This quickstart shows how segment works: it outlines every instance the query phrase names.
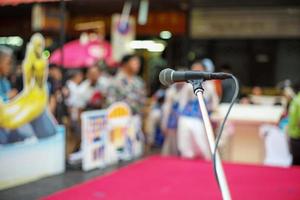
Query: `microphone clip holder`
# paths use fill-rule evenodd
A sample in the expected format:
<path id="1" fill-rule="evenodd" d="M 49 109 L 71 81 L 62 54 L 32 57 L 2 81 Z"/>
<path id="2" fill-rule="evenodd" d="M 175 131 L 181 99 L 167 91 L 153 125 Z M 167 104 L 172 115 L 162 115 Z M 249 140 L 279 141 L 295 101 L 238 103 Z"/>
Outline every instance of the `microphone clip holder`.
<path id="1" fill-rule="evenodd" d="M 202 83 L 206 80 L 202 79 L 198 79 L 194 80 L 188 80 L 187 82 L 191 84 L 193 87 L 194 94 L 197 96 L 197 93 L 200 92 L 203 94 L 204 90 L 203 85 L 202 87 Z"/>

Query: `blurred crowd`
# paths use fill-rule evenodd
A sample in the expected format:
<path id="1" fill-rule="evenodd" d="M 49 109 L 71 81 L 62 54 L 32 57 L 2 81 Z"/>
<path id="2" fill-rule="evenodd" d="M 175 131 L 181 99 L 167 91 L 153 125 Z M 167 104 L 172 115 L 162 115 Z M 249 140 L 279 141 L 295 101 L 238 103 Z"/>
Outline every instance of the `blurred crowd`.
<path id="1" fill-rule="evenodd" d="M 147 114 L 145 130 L 149 144 L 162 145 L 162 155 L 179 155 L 185 158 L 194 158 L 211 159 L 211 152 L 206 137 L 205 129 L 197 97 L 195 95 L 191 84 L 187 83 L 176 83 L 166 89 L 159 89 L 152 97 L 151 111 Z M 283 112 L 278 122 L 273 125 L 262 126 L 260 130 L 263 136 L 265 143 L 266 153 L 264 162 L 268 164 L 268 160 L 272 160 L 269 164 L 283 165 L 287 166 L 291 164 L 298 165 L 300 160 L 299 154 L 300 150 L 300 104 L 299 100 L 300 94 L 300 89 L 299 84 L 292 85 L 291 81 L 286 80 L 279 83 L 273 88 L 272 95 L 264 90 L 264 88 L 257 86 L 250 88 L 243 89 L 239 91 L 238 103 L 245 106 L 249 105 L 273 107 L 277 106 L 283 108 Z M 233 79 L 229 79 L 221 81 L 217 80 L 203 82 L 204 98 L 208 113 L 211 118 L 213 113 L 217 113 L 220 104 L 225 105 L 231 103 L 236 87 Z M 191 70 L 212 72 L 216 69 L 213 63 L 210 59 L 204 59 L 195 61 L 189 68 L 184 68 L 181 70 Z M 229 122 L 225 127 L 225 134 L 220 143 L 226 143 L 227 137 L 234 132 L 234 125 Z M 220 71 L 234 74 L 229 65 L 224 65 L 220 67 Z M 219 122 L 212 120 L 212 125 L 215 133 L 218 133 Z M 278 149 L 273 149 L 278 147 L 275 143 L 280 144 Z M 290 153 L 292 157 L 289 161 Z M 275 159 L 277 163 L 273 163 Z"/>
<path id="2" fill-rule="evenodd" d="M 115 102 L 120 101 L 126 102 L 131 107 L 133 114 L 143 115 L 143 110 L 146 100 L 146 91 L 144 81 L 137 75 L 140 70 L 141 63 L 139 57 L 135 55 L 126 55 L 121 60 L 119 68 L 112 74 L 103 69 L 100 65 L 96 64 L 83 69 L 76 69 L 64 70 L 60 67 L 55 65 L 50 65 L 49 67 L 47 84 L 49 93 L 49 110 L 54 116 L 57 123 L 66 125 L 76 144 L 72 151 L 78 150 L 80 146 L 81 131 L 80 122 L 80 115 L 83 111 L 101 109 L 106 108 Z M 13 51 L 6 47 L 1 47 L 0 52 L 0 100 L 5 103 L 17 96 L 23 89 L 23 80 L 21 64 L 14 67 L 14 60 Z M 1 143 L 11 143 L 23 140 L 20 138 L 3 142 L 5 141 L 0 139 Z"/>
<path id="3" fill-rule="evenodd" d="M 148 116 L 146 130 L 147 136 L 151 138 L 147 141 L 159 140 L 160 137 L 157 136 L 158 131 L 154 131 L 154 127 L 160 127 L 160 131 L 164 136 L 164 140 L 162 148 L 162 155 L 180 155 L 186 158 L 191 158 L 200 157 L 204 159 L 209 159 L 211 154 L 207 141 L 203 122 L 198 100 L 194 93 L 192 85 L 187 83 L 176 83 L 165 90 L 161 89 L 154 94 L 154 100 L 152 105 L 152 109 Z M 235 89 L 234 81 L 230 80 L 223 82 L 217 80 L 213 81 L 208 81 L 203 83 L 204 95 L 204 99 L 209 115 L 217 109 L 220 102 L 227 103 L 231 102 Z M 213 72 L 215 67 L 210 59 L 197 60 L 191 64 L 190 70 L 198 71 L 206 71 Z M 229 66 L 224 66 L 222 69 L 223 72 L 230 72 Z M 181 70 L 189 70 L 184 68 Z M 223 93 L 227 95 L 222 95 Z"/>
<path id="4" fill-rule="evenodd" d="M 77 151 L 80 147 L 81 130 L 80 125 L 80 115 L 83 111 L 107 108 L 114 102 L 121 101 L 128 103 L 132 110 L 134 115 L 140 115 L 143 120 L 146 141 L 149 147 L 162 146 L 162 155 L 180 155 L 187 158 L 201 157 L 209 160 L 210 154 L 200 109 L 191 85 L 187 83 L 177 83 L 168 88 L 160 87 L 152 96 L 148 97 L 147 87 L 143 79 L 138 76 L 141 65 L 140 57 L 136 55 L 124 55 L 118 67 L 113 74 L 96 63 L 83 69 L 75 69 L 63 70 L 60 66 L 50 65 L 47 83 L 49 90 L 49 110 L 54 116 L 58 123 L 66 125 L 75 144 L 71 151 Z M 286 111 L 283 117 L 288 125 L 287 132 L 290 138 L 291 151 L 294 157 L 294 164 L 300 164 L 300 95 L 298 88 L 292 88 L 288 82 L 284 82 L 279 86 L 282 93 L 281 97 L 275 100 L 274 105 L 286 105 Z M 23 89 L 23 85 L 21 65 L 14 68 L 13 51 L 6 47 L 0 47 L 0 100 L 5 103 L 16 96 Z M 205 103 L 209 114 L 213 113 L 218 107 L 220 103 L 230 103 L 235 90 L 234 80 L 208 81 L 203 83 Z M 239 99 L 240 104 L 258 104 L 263 93 L 262 88 L 254 87 L 248 95 L 240 94 Z M 214 71 L 215 67 L 211 59 L 203 59 L 194 61 L 189 68 L 182 68 L 178 70 Z M 232 73 L 230 65 L 224 65 L 219 69 L 224 72 Z M 218 125 L 213 125 L 216 130 Z"/>

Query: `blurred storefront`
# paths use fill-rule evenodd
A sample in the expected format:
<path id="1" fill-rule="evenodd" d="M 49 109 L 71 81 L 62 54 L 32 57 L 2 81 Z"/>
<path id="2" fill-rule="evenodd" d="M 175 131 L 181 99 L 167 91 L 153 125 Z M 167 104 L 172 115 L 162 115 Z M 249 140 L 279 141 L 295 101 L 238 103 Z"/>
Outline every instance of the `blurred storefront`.
<path id="1" fill-rule="evenodd" d="M 195 54 L 203 54 L 209 56 L 216 62 L 217 66 L 228 64 L 240 79 L 243 84 L 250 85 L 271 86 L 288 77 L 293 81 L 297 81 L 298 78 L 296 74 L 300 73 L 299 68 L 295 68 L 299 62 L 299 58 L 300 42 L 299 38 L 300 34 L 300 8 L 295 8 L 276 7 L 254 8 L 231 7 L 229 8 L 214 8 L 196 9 L 192 11 L 190 30 L 191 34 L 191 58 Z"/>
<path id="2" fill-rule="evenodd" d="M 299 21 L 300 15 L 299 2 L 291 0 L 287 1 L 276 0 L 272 1 L 251 2 L 223 1 L 219 2 L 213 1 L 151 1 L 146 25 L 136 24 L 136 40 L 158 40 L 167 48 L 164 56 L 170 66 L 187 66 L 192 60 L 203 57 L 211 57 L 216 63 L 217 69 L 224 64 L 230 65 L 235 73 L 244 85 L 252 86 L 256 85 L 267 86 L 273 85 L 289 76 L 295 82 L 300 69 L 293 67 L 299 63 L 300 35 Z M 11 1 L 11 5 L 7 3 L 2 3 L 0 18 L 0 36 L 19 36 L 24 40 L 23 45 L 27 41 L 32 32 L 39 30 L 46 36 L 47 48 L 53 50 L 59 46 L 60 17 L 59 12 L 59 2 L 48 2 L 38 6 L 30 1 L 23 1 L 30 4 L 21 4 L 12 6 L 21 1 Z M 65 21 L 66 25 L 66 41 L 77 39 L 84 30 L 80 26 L 86 23 L 94 23 L 101 22 L 104 26 L 98 30 L 106 39 L 111 40 L 111 18 L 112 14 L 121 12 L 123 4 L 121 1 L 95 1 L 91 0 L 85 1 L 66 1 Z M 133 1 L 131 15 L 137 20 L 139 13 L 139 5 L 138 1 Z M 137 50 L 137 52 L 145 57 L 147 62 L 154 52 Z M 172 34 L 165 39 L 160 37 L 161 33 Z M 19 48 L 19 54 L 23 55 L 24 45 Z M 96 28 L 90 27 L 90 31 Z M 265 79 L 266 75 L 270 78 Z"/>

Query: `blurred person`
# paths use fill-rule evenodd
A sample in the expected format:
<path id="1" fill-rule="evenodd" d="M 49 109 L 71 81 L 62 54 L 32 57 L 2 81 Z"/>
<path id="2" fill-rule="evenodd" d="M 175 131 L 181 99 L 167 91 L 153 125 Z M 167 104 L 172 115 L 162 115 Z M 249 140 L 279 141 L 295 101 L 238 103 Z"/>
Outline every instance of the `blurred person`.
<path id="1" fill-rule="evenodd" d="M 164 69 L 167 65 L 167 61 L 165 59 L 166 53 L 166 49 L 161 53 L 156 53 L 151 56 L 147 65 L 147 85 L 149 89 L 149 94 L 152 95 L 159 90 L 161 85 L 158 78 L 160 71 Z"/>
<path id="2" fill-rule="evenodd" d="M 72 152 L 78 150 L 80 145 L 81 137 L 80 115 L 80 101 L 78 97 L 79 86 L 83 79 L 83 74 L 81 70 L 73 70 L 68 72 L 70 73 L 68 74 L 69 78 L 66 82 L 66 87 L 68 91 L 68 95 L 66 100 L 66 104 L 68 108 L 70 127 L 71 135 L 74 142 L 74 149 L 71 149 Z"/>
<path id="3" fill-rule="evenodd" d="M 98 66 L 94 65 L 88 69 L 86 76 L 87 76 L 87 79 L 82 82 L 78 87 L 77 98 L 77 106 L 81 108 L 81 110 L 85 110 L 98 109 L 103 108 L 105 105 L 107 95 L 108 91 L 108 87 L 110 86 L 110 81 L 105 75 L 104 77 L 102 73 L 99 69 Z"/>
<path id="4" fill-rule="evenodd" d="M 160 128 L 162 116 L 162 107 L 164 100 L 165 94 L 165 90 L 163 89 L 158 89 L 154 94 L 151 99 L 150 111 L 149 112 L 145 120 L 145 130 L 147 137 L 147 144 L 151 146 L 161 146 L 164 138 Z"/>
<path id="5" fill-rule="evenodd" d="M 284 111 L 280 117 L 279 124 L 278 122 L 278 127 L 282 130 L 283 130 L 284 133 L 286 133 L 288 129 L 288 125 L 289 113 L 289 109 L 291 101 L 288 101 L 286 105 L 285 104 L 285 108 Z"/>
<path id="6" fill-rule="evenodd" d="M 235 90 L 235 84 L 233 80 L 231 79 L 224 79 L 226 80 L 222 80 L 221 86 L 222 84 L 222 90 L 221 103 L 230 103 L 232 100 Z M 221 66 L 221 72 L 229 73 L 233 73 L 232 72 L 230 65 L 225 64 Z"/>
<path id="7" fill-rule="evenodd" d="M 219 100 L 216 89 L 214 85 L 214 82 L 210 81 L 205 81 L 204 83 L 203 81 L 204 95 L 205 101 L 209 114 L 215 110 L 218 106 L 219 102 Z M 193 63 L 191 67 L 191 70 L 196 71 L 206 71 L 206 67 L 201 61 L 197 61 Z M 190 89 L 193 87 L 188 87 L 190 88 L 189 92 L 194 94 L 193 90 Z M 195 94 L 194 96 L 193 95 L 194 99 L 196 98 Z M 190 86 L 192 85 L 190 84 L 186 84 Z"/>
<path id="8" fill-rule="evenodd" d="M 62 81 L 63 75 L 61 69 L 60 70 L 59 66 L 54 65 L 50 65 L 49 68 L 48 81 L 50 94 L 54 94 L 54 93 L 62 88 Z"/>
<path id="9" fill-rule="evenodd" d="M 295 165 L 300 165 L 300 83 L 298 83 L 295 88 L 295 90 L 297 94 L 296 95 L 291 102 L 289 107 L 288 118 L 288 134 L 290 138 L 290 147 L 293 158 L 292 164 Z"/>
<path id="10" fill-rule="evenodd" d="M 143 114 L 144 107 L 146 98 L 146 90 L 144 82 L 141 78 L 137 76 L 140 70 L 141 65 L 140 58 L 135 55 L 125 55 L 122 59 L 120 68 L 117 73 L 109 89 L 108 99 L 107 104 L 109 105 L 113 103 L 118 101 L 122 101 L 128 104 L 131 108 L 134 114 Z"/>
<path id="11" fill-rule="evenodd" d="M 15 69 L 14 75 L 11 78 L 11 80 L 13 88 L 15 88 L 18 92 L 18 93 L 22 91 L 23 89 L 23 81 L 22 68 L 22 64 L 18 64 Z"/>
<path id="12" fill-rule="evenodd" d="M 83 73 L 79 70 L 74 70 L 69 73 L 69 78 L 66 82 L 66 87 L 68 91 L 68 96 L 66 100 L 66 104 L 68 107 L 70 115 L 71 121 L 74 120 L 76 120 L 77 121 L 79 117 L 79 101 L 77 93 L 78 93 L 80 83 L 82 82 L 83 78 Z"/>
<path id="13" fill-rule="evenodd" d="M 9 48 L 4 46 L 0 46 L 0 103 L 4 102 L 5 103 L 7 102 L 17 94 L 17 91 L 12 89 L 11 84 L 8 79 L 8 77 L 11 71 L 13 60 L 13 51 Z M 25 138 L 23 137 L 17 133 L 9 134 L 8 131 L 7 131 L 0 127 L 0 144 L 4 144 L 17 141 L 21 141 Z M 13 139 L 9 139 L 12 135 Z"/>
<path id="14" fill-rule="evenodd" d="M 242 94 L 240 97 L 239 103 L 245 105 L 253 104 L 253 102 L 252 102 L 250 97 L 248 95 Z"/>
<path id="15" fill-rule="evenodd" d="M 209 72 L 215 72 L 215 66 L 213 62 L 210 58 L 205 58 L 201 60 L 201 62 L 205 68 L 206 71 Z M 217 79 L 215 80 L 211 80 L 214 84 L 215 90 L 219 98 L 221 98 L 222 94 L 222 80 L 217 80 Z"/>
<path id="16" fill-rule="evenodd" d="M 98 66 L 98 67 L 101 72 L 101 76 L 106 78 L 109 79 L 110 79 L 112 74 L 115 69 L 115 67 L 112 67 L 108 66 L 106 62 L 105 61 L 101 61 L 99 62 L 94 66 Z"/>
<path id="17" fill-rule="evenodd" d="M 284 111 L 281 116 L 279 121 L 276 125 L 272 124 L 264 124 L 259 128 L 260 136 L 264 138 L 265 148 L 265 153 L 264 164 L 269 165 L 286 167 L 291 165 L 292 161 L 292 156 L 289 149 L 288 139 L 287 135 L 288 127 L 289 116 L 288 118 L 289 102 L 286 106 Z"/>
<path id="18" fill-rule="evenodd" d="M 4 101 L 2 102 L 7 102 L 7 101 L 17 95 L 17 90 L 12 88 L 10 81 L 9 82 L 8 78 L 10 74 L 13 61 L 13 52 L 10 48 L 2 46 L 0 46 L 0 100 Z"/>
<path id="19" fill-rule="evenodd" d="M 265 151 L 264 164 L 267 165 L 278 166 L 287 167 L 291 165 L 292 161 L 292 156 L 289 150 L 289 146 L 287 138 L 285 132 L 279 127 L 275 125 L 266 124 L 261 126 L 259 130 L 260 134 L 260 136 L 264 139 L 265 147 Z"/>
<path id="20" fill-rule="evenodd" d="M 178 148 L 181 156 L 185 158 L 192 158 L 201 157 L 205 159 L 209 159 L 211 154 L 210 151 L 206 135 L 206 133 L 200 109 L 198 100 L 194 93 L 193 88 L 191 84 L 184 84 L 183 88 L 180 95 L 181 96 L 179 104 L 180 109 L 180 113 L 178 121 L 177 140 L 178 144 Z M 217 108 L 219 101 L 217 93 L 214 86 L 213 82 L 208 81 L 203 83 L 204 93 L 204 100 L 206 104 L 207 110 L 209 114 Z M 195 61 L 191 67 L 191 70 L 198 71 L 205 71 L 206 69 L 204 65 L 199 61 Z"/>
<path id="21" fill-rule="evenodd" d="M 179 115 L 179 104 L 181 96 L 182 95 L 181 90 L 183 89 L 184 83 L 175 83 L 177 84 L 173 84 L 166 90 L 164 102 L 162 106 L 161 128 L 164 135 L 164 141 L 162 149 L 162 155 L 178 155 L 177 136 L 178 119 Z"/>
<path id="22" fill-rule="evenodd" d="M 263 95 L 263 91 L 261 87 L 258 86 L 254 86 L 256 87 L 253 87 L 252 91 L 252 95 L 257 96 L 262 96 Z"/>
<path id="23" fill-rule="evenodd" d="M 109 106 L 114 103 L 119 101 L 127 104 L 131 108 L 132 114 L 131 122 L 130 123 L 134 124 L 137 132 L 136 139 L 143 141 L 144 139 L 142 132 L 142 122 L 141 118 L 143 117 L 145 109 L 146 94 L 146 90 L 144 82 L 138 75 L 141 67 L 141 63 L 140 58 L 136 55 L 125 55 L 122 59 L 117 73 L 113 79 L 108 90 L 107 100 L 106 105 Z M 132 139 L 126 139 L 126 144 L 132 144 Z M 116 132 L 112 131 L 111 134 L 115 137 Z M 120 150 L 126 146 L 120 147 Z"/>
<path id="24" fill-rule="evenodd" d="M 66 104 L 70 107 L 76 107 L 77 105 L 77 94 L 79 86 L 82 81 L 84 77 L 83 78 L 83 73 L 79 70 L 74 70 L 69 73 L 69 78 L 66 82 L 66 86 L 68 90 L 69 95 L 68 96 L 67 101 L 66 99 Z"/>
<path id="25" fill-rule="evenodd" d="M 282 95 L 286 98 L 288 102 L 295 96 L 295 94 L 294 90 L 292 86 L 292 81 L 289 79 L 285 79 L 284 81 L 280 81 L 276 86 L 276 88 L 280 89 L 282 91 Z"/>
<path id="26" fill-rule="evenodd" d="M 49 68 L 48 84 L 50 97 L 49 106 L 50 110 L 55 117 L 56 119 L 59 123 L 63 123 L 64 119 L 67 115 L 67 109 L 65 104 L 65 100 L 68 95 L 68 91 L 66 89 L 63 84 L 63 75 L 61 69 L 57 66 L 52 64 Z"/>

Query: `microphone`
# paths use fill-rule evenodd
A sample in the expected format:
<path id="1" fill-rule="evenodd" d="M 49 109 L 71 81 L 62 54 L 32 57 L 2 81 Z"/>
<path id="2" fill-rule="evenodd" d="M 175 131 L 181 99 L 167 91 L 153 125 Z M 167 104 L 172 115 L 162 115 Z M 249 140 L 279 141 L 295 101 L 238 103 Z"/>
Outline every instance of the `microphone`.
<path id="1" fill-rule="evenodd" d="M 200 79 L 204 80 L 221 79 L 219 80 L 231 78 L 232 75 L 227 73 L 221 73 L 223 72 L 217 73 L 206 72 L 200 71 L 175 71 L 169 68 L 165 68 L 167 69 L 162 70 L 159 75 L 159 79 L 160 81 L 163 85 L 168 86 L 176 82 L 185 82 L 189 80 L 193 80 Z"/>

